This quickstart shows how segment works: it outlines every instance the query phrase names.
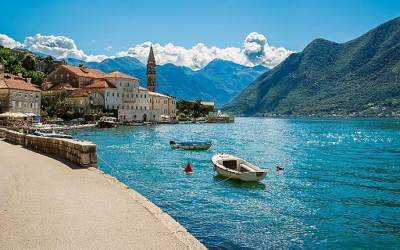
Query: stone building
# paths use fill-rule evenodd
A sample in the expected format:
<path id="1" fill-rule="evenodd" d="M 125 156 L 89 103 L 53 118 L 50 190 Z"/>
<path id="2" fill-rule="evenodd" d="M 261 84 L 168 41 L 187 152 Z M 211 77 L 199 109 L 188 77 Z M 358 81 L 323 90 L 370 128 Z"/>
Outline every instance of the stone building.
<path id="1" fill-rule="evenodd" d="M 50 105 L 52 104 L 56 104 L 58 100 L 64 100 L 66 96 L 67 96 L 77 88 L 73 88 L 69 83 L 63 83 L 54 85 L 50 82 L 46 82 L 42 84 L 42 89 L 43 89 L 42 93 L 46 98 Z"/>
<path id="2" fill-rule="evenodd" d="M 31 79 L 27 78 L 25 82 L 21 75 L 17 76 L 9 74 L 1 73 L 0 76 L 0 106 L 3 112 L 12 112 L 29 113 L 33 113 L 40 116 L 41 104 L 41 90 L 35 85 L 31 83 Z"/>
<path id="3" fill-rule="evenodd" d="M 68 95 L 65 99 L 72 102 L 72 106 L 75 111 L 75 113 L 82 114 L 82 115 L 86 113 L 101 113 L 104 107 L 104 96 L 100 94 L 99 90 L 93 89 L 81 89 L 77 88 Z"/>
<path id="4" fill-rule="evenodd" d="M 101 79 L 105 75 L 102 71 L 85 67 L 78 67 L 67 65 L 60 65 L 57 69 L 50 73 L 48 77 L 47 76 L 47 81 L 53 83 L 51 84 L 69 83 L 72 87 L 77 88 L 83 88 L 91 83 L 91 81 L 97 79 Z"/>

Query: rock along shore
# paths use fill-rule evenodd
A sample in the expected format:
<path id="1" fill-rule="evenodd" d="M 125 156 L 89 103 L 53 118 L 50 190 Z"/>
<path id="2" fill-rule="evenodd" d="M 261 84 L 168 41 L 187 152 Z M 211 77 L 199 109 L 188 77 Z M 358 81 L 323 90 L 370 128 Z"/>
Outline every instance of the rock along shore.
<path id="1" fill-rule="evenodd" d="M 66 160 L 40 154 L 23 147 L 0 140 L 0 249 L 207 249 L 176 221 L 147 199 L 114 178 L 93 167 L 83 168 Z"/>

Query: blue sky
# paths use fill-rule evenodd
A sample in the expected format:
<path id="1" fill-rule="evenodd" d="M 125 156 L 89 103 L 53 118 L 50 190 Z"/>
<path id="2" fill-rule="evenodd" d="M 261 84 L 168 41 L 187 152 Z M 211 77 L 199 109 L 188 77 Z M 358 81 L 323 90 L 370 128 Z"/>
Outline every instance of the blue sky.
<path id="1" fill-rule="evenodd" d="M 7 1 L 2 1 L 2 13 L 0 17 L 0 33 L 23 43 L 25 38 L 36 34 L 62 36 L 72 39 L 79 48 L 89 55 L 103 54 L 110 56 L 134 46 L 149 41 L 163 46 L 168 43 L 189 48 L 201 42 L 209 47 L 214 46 L 221 48 L 230 47 L 243 47 L 243 41 L 249 33 L 256 32 L 265 36 L 269 45 L 286 48 L 291 51 L 300 51 L 315 38 L 320 37 L 338 42 L 343 42 L 355 38 L 380 24 L 400 15 L 400 1 L 383 0 L 379 1 L 346 0 L 324 1 L 309 0 L 267 1 L 238 0 L 214 1 L 207 0 L 199 1 L 184 0 L 168 1 L 99 1 L 46 1 Z"/>

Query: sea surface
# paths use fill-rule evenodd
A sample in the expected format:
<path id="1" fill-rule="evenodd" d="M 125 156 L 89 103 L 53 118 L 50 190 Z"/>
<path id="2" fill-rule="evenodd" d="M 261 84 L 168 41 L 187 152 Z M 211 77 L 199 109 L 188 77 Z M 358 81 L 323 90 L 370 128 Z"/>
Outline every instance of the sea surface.
<path id="1" fill-rule="evenodd" d="M 114 176 L 148 198 L 175 219 L 210 249 L 400 249 L 400 119 L 283 119 L 261 118 L 237 118 L 234 124 L 183 124 L 133 127 L 123 126 L 111 129 L 93 129 L 74 131 L 74 137 L 95 142 L 98 146 L 99 168 L 106 173 Z M 224 181 L 214 173 L 210 158 L 217 153 L 226 153 L 236 155 L 268 171 L 267 177 L 259 183 L 246 183 L 233 180 Z M 213 146 L 207 151 L 187 151 L 170 149 L 169 140 L 186 141 L 191 140 L 212 140 Z M 194 174 L 184 174 L 183 169 L 189 161 L 192 165 Z M 282 166 L 284 171 L 276 171 L 276 165 Z"/>

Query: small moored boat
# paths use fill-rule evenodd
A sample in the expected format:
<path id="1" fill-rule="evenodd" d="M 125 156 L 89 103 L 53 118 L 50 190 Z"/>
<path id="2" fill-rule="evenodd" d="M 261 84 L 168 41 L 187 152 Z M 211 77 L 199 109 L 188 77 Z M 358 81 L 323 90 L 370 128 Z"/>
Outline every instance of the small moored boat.
<path id="1" fill-rule="evenodd" d="M 101 128 L 109 128 L 116 127 L 117 125 L 117 121 L 116 123 L 117 119 L 114 117 L 109 117 L 103 116 L 105 117 L 101 117 L 98 123 L 98 126 Z"/>
<path id="2" fill-rule="evenodd" d="M 267 172 L 265 171 L 250 163 L 249 163 L 242 159 L 231 155 L 225 154 L 215 154 L 211 159 L 214 166 L 214 170 L 220 175 L 229 179 L 233 179 L 245 181 L 259 181 L 265 178 Z"/>
<path id="3" fill-rule="evenodd" d="M 170 146 L 172 149 L 176 149 L 195 150 L 205 150 L 209 149 L 212 145 L 212 143 L 211 141 L 205 142 L 197 141 L 184 142 L 180 142 L 170 141 Z"/>
<path id="4" fill-rule="evenodd" d="M 44 133 L 37 131 L 36 130 L 33 134 L 37 136 L 44 137 L 56 138 L 73 139 L 73 137 L 71 135 L 62 133 L 55 133 L 54 131 L 51 133 Z"/>

